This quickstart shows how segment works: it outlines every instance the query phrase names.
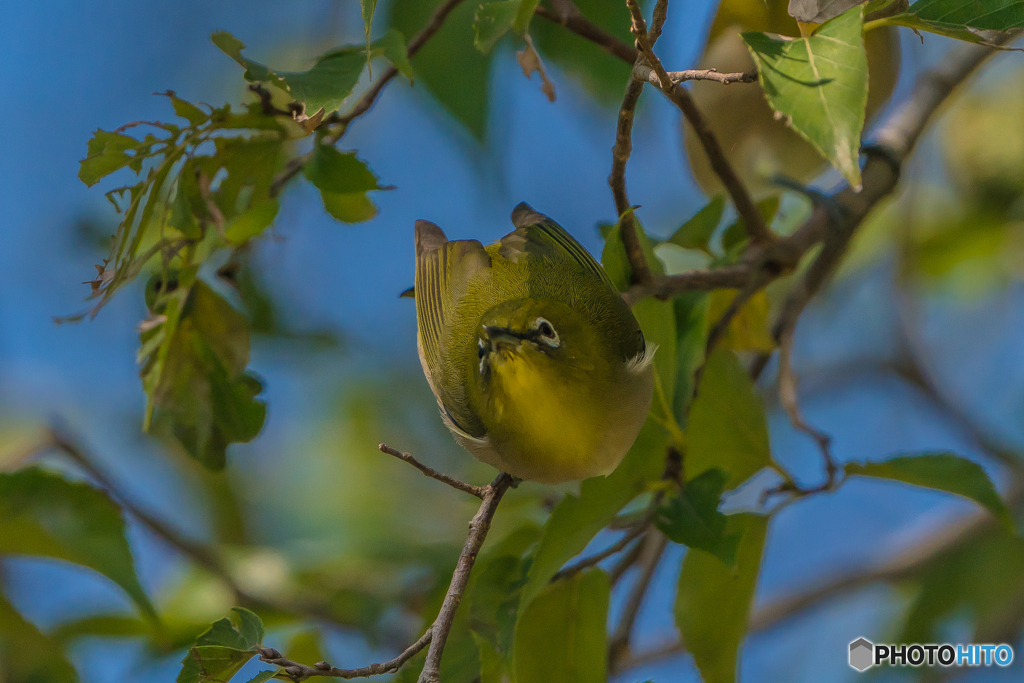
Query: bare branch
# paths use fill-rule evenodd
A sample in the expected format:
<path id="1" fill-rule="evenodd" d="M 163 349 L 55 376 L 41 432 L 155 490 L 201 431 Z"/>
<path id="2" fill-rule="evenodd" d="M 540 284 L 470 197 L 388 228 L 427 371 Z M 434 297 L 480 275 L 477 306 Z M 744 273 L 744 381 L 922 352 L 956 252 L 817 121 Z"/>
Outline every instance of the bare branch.
<path id="1" fill-rule="evenodd" d="M 419 683 L 441 683 L 439 674 L 442 653 L 457 610 L 468 582 L 471 570 L 488 532 L 497 507 L 505 493 L 512 484 L 514 479 L 509 475 L 502 473 L 485 489 L 481 505 L 470 523 L 470 532 L 453 574 L 449 588 L 438 615 L 431 628 L 432 637 L 425 664 L 419 678 Z"/>
<path id="2" fill-rule="evenodd" d="M 678 84 L 682 82 L 694 80 L 713 81 L 727 85 L 734 83 L 751 83 L 758 80 L 758 70 L 743 72 L 722 73 L 711 67 L 711 69 L 697 69 L 677 71 L 668 71 L 667 75 L 672 83 Z M 643 64 L 635 68 L 636 75 L 639 79 L 652 84 L 661 89 L 662 83 L 656 72 L 647 65 Z"/>
<path id="3" fill-rule="evenodd" d="M 426 476 L 432 478 L 448 485 L 458 490 L 483 499 L 487 489 L 483 487 L 467 484 L 445 474 L 431 468 L 421 463 L 410 454 L 398 451 L 382 443 L 378 445 L 380 451 L 393 456 L 412 465 L 418 469 Z"/>
<path id="4" fill-rule="evenodd" d="M 672 81 L 653 49 L 653 42 L 648 32 L 637 0 L 626 0 L 632 16 L 632 30 L 636 38 L 637 45 L 656 76 L 657 87 L 676 104 L 692 127 L 707 154 L 712 168 L 723 184 L 745 225 L 752 242 L 764 244 L 770 243 L 773 238 L 752 198 L 726 157 L 717 139 L 689 93 Z"/>
<path id="5" fill-rule="evenodd" d="M 571 0 L 553 0 L 554 11 L 538 5 L 535 11 L 536 15 L 553 22 L 561 25 L 572 32 L 600 47 L 613 56 L 631 64 L 635 63 L 639 55 L 639 51 L 586 19 Z"/>
<path id="6" fill-rule="evenodd" d="M 661 559 L 668 542 L 667 537 L 659 531 L 653 529 L 645 536 L 639 559 L 640 565 L 640 574 L 637 578 L 627 599 L 621 618 L 609 640 L 609 668 L 612 672 L 621 670 L 617 662 L 629 656 L 631 636 L 636 619 L 656 569 Z"/>
<path id="7" fill-rule="evenodd" d="M 636 106 L 644 85 L 631 76 L 628 80 L 624 97 L 619 112 L 616 129 L 616 139 L 612 152 L 613 159 L 611 172 L 608 181 L 612 191 L 620 226 L 620 235 L 631 269 L 631 280 L 633 284 L 641 284 L 651 280 L 651 273 L 638 236 L 633 209 L 629 202 L 626 188 L 625 171 L 627 163 L 632 151 L 631 134 Z"/>
<path id="8" fill-rule="evenodd" d="M 293 661 L 284 657 L 276 649 L 263 647 L 259 651 L 260 660 L 283 668 L 283 673 L 296 682 L 302 681 L 315 676 L 332 677 L 344 679 L 362 678 L 385 674 L 396 673 L 405 663 L 428 645 L 432 641 L 433 625 L 413 644 L 392 660 L 355 669 L 338 669 L 323 661 L 312 666 Z"/>

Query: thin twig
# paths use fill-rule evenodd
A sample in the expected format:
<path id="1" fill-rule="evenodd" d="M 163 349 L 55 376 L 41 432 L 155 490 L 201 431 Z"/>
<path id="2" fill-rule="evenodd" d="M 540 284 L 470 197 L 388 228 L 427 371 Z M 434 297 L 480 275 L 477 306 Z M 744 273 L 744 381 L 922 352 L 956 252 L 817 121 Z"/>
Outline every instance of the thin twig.
<path id="1" fill-rule="evenodd" d="M 635 63 L 640 53 L 637 49 L 602 29 L 585 18 L 575 4 L 569 0 L 552 0 L 553 11 L 539 5 L 535 10 L 535 14 L 545 19 L 561 25 L 570 31 L 600 47 L 611 55 L 631 64 Z"/>
<path id="2" fill-rule="evenodd" d="M 608 558 L 624 550 L 627 546 L 646 532 L 650 526 L 656 514 L 664 494 L 663 490 L 659 491 L 653 498 L 650 504 L 644 513 L 642 518 L 629 527 L 620 539 L 604 550 L 594 555 L 580 560 L 559 570 L 552 578 L 552 582 L 565 578 L 570 577 L 583 570 L 596 565 Z"/>
<path id="3" fill-rule="evenodd" d="M 612 585 L 617 584 L 625 574 L 639 559 L 644 546 L 644 542 L 642 538 L 639 541 L 633 544 L 629 551 L 622 555 L 618 562 L 609 570 L 609 580 Z"/>
<path id="4" fill-rule="evenodd" d="M 751 83 L 758 80 L 758 73 L 756 69 L 749 71 L 724 73 L 711 68 L 709 69 L 696 69 L 666 72 L 671 82 L 677 84 L 682 82 L 695 80 L 706 81 L 712 81 L 727 85 L 735 83 Z M 639 79 L 661 88 L 662 84 L 656 72 L 647 65 L 643 64 L 635 68 L 636 75 Z"/>
<path id="5" fill-rule="evenodd" d="M 620 235 L 631 269 L 631 284 L 642 284 L 651 280 L 651 271 L 639 239 L 632 207 L 629 202 L 626 188 L 625 169 L 632 151 L 631 134 L 636 106 L 643 89 L 643 84 L 631 76 L 628 81 L 617 121 L 615 143 L 612 150 L 612 168 L 608 181 L 612 191 L 620 226 Z"/>
<path id="6" fill-rule="evenodd" d="M 356 669 L 339 669 L 325 662 L 320 662 L 312 666 L 300 663 L 284 657 L 276 649 L 264 647 L 258 651 L 260 658 L 263 662 L 282 667 L 282 673 L 297 683 L 308 678 L 319 676 L 346 679 L 360 678 L 395 673 L 410 659 L 426 647 L 432 641 L 433 627 L 429 627 L 417 641 L 392 660 L 373 664 Z"/>
<path id="7" fill-rule="evenodd" d="M 696 133 L 708 157 L 712 168 L 726 189 L 745 225 L 752 242 L 764 244 L 770 243 L 773 238 L 747 189 L 727 159 L 716 137 L 691 96 L 685 89 L 677 86 L 668 75 L 662 63 L 653 50 L 653 42 L 649 34 L 637 0 L 626 0 L 632 19 L 632 28 L 638 47 L 657 77 L 657 87 L 677 105 Z"/>
<path id="8" fill-rule="evenodd" d="M 448 485 L 458 490 L 483 499 L 487 489 L 484 487 L 467 484 L 456 479 L 448 475 L 433 469 L 421 463 L 408 453 L 401 452 L 386 445 L 382 442 L 379 446 L 379 450 L 384 453 L 391 455 L 414 466 L 426 476 L 432 478 Z"/>
<path id="9" fill-rule="evenodd" d="M 609 640 L 609 669 L 614 672 L 619 669 L 617 662 L 629 655 L 631 636 L 636 619 L 654 574 L 665 550 L 668 540 L 664 534 L 656 530 L 651 530 L 645 537 L 640 558 L 640 573 L 632 587 L 619 622 Z"/>
<path id="10" fill-rule="evenodd" d="M 470 523 L 470 529 L 468 537 L 453 574 L 449 588 L 436 619 L 431 627 L 432 637 L 424 666 L 419 678 L 419 683 L 440 683 L 439 671 L 444 647 L 457 610 L 468 582 L 471 570 L 488 532 L 497 507 L 505 493 L 513 482 L 513 477 L 502 472 L 485 490 L 481 505 Z"/>

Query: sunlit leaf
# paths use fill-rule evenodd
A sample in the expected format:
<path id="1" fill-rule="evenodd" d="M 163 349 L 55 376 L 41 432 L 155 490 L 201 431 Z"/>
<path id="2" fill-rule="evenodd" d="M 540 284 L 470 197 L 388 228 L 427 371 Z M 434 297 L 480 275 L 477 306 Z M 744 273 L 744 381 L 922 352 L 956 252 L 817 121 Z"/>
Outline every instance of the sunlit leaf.
<path id="1" fill-rule="evenodd" d="M 88 156 L 80 162 L 79 179 L 90 187 L 106 176 L 129 165 L 136 156 L 127 152 L 133 152 L 139 148 L 142 143 L 134 138 L 120 133 L 97 130 L 88 143 Z"/>
<path id="2" fill-rule="evenodd" d="M 981 466 L 974 462 L 948 453 L 900 456 L 882 462 L 848 463 L 844 466 L 847 476 L 863 476 L 887 479 L 955 494 L 971 499 L 990 511 L 1009 529 L 1013 529 L 1013 521 L 1005 504 L 998 494 L 992 482 Z"/>
<path id="3" fill-rule="evenodd" d="M 86 566 L 110 578 L 130 596 L 145 615 L 156 617 L 153 607 L 136 577 L 132 555 L 125 537 L 125 524 L 119 507 L 103 492 L 83 482 L 70 482 L 58 475 L 34 466 L 11 473 L 0 473 L 0 552 L 51 557 Z"/>
<path id="4" fill-rule="evenodd" d="M 688 418 L 689 406 L 694 394 L 694 382 L 696 370 L 704 363 L 706 343 L 709 327 L 708 304 L 710 296 L 703 292 L 687 292 L 673 298 L 672 302 L 676 321 L 676 376 L 674 396 L 672 403 L 675 415 L 679 419 L 684 417 Z"/>
<path id="5" fill-rule="evenodd" d="M 742 34 L 759 68 L 759 78 L 770 106 L 838 169 L 855 189 L 861 186 L 859 160 L 860 138 L 864 123 L 868 89 L 867 62 L 863 36 L 863 7 L 856 7 L 823 25 L 813 35 L 791 39 L 750 32 Z"/>
<path id="6" fill-rule="evenodd" d="M 945 23 L 926 19 L 911 13 L 901 13 L 878 21 L 880 25 L 902 26 L 917 31 L 924 31 L 947 37 L 972 43 L 983 44 L 990 43 L 983 36 L 976 32 L 977 29 L 972 29 L 962 25 Z"/>
<path id="7" fill-rule="evenodd" d="M 345 193 L 334 193 L 321 191 L 321 195 L 325 209 L 331 216 L 344 223 L 357 223 L 367 221 L 377 216 L 377 207 L 365 192 Z"/>
<path id="8" fill-rule="evenodd" d="M 725 535 L 727 519 L 718 509 L 726 477 L 722 470 L 716 468 L 707 471 L 687 482 L 682 490 L 658 509 L 657 527 L 674 542 L 703 550 L 717 557 L 727 566 L 732 567 L 736 558 L 736 553 L 740 538 L 740 534 Z"/>
<path id="9" fill-rule="evenodd" d="M 372 23 L 377 0 L 360 0 L 362 18 L 364 23 L 366 46 L 367 53 L 369 54 L 371 42 L 371 35 Z"/>
<path id="10" fill-rule="evenodd" d="M 515 636 L 515 670 L 517 683 L 548 683 L 555 681 L 578 683 L 605 683 L 607 679 L 607 642 L 606 627 L 610 588 L 608 577 L 603 570 L 590 570 L 548 585 L 524 611 L 517 626 Z"/>
<path id="11" fill-rule="evenodd" d="M 910 7 L 909 12 L 919 17 L 923 20 L 942 24 L 963 26 L 984 30 L 1008 31 L 1014 29 L 1024 28 L 1024 0 L 919 0 Z"/>
<path id="12" fill-rule="evenodd" d="M 224 234 L 228 241 L 235 245 L 242 245 L 251 239 L 260 235 L 265 229 L 271 225 L 279 210 L 279 201 L 275 198 L 270 198 L 252 206 L 246 211 L 226 222 L 224 226 Z"/>
<path id="13" fill-rule="evenodd" d="M 739 514 L 728 517 L 725 533 L 740 535 L 735 569 L 728 567 L 717 558 L 701 550 L 690 550 L 684 558 L 679 577 L 675 607 L 676 622 L 688 650 L 692 653 L 704 683 L 732 683 L 736 682 L 739 647 L 746 634 L 761 562 L 768 522 L 768 518 L 750 514 Z"/>
<path id="14" fill-rule="evenodd" d="M 178 97 L 173 91 L 168 90 L 165 94 L 171 100 L 175 113 L 179 116 L 187 120 L 191 126 L 198 126 L 209 120 L 211 116 L 194 104 Z"/>
<path id="15" fill-rule="evenodd" d="M 755 393 L 752 383 L 733 352 L 719 347 L 714 351 L 704 367 L 696 397 L 691 407 L 687 429 L 686 477 L 690 480 L 711 469 L 720 468 L 728 474 L 724 489 L 731 490 L 770 463 L 770 450 L 765 412 L 759 396 Z"/>
<path id="16" fill-rule="evenodd" d="M 540 0 L 520 0 L 518 10 L 514 22 L 514 27 L 517 33 L 521 35 L 526 33 Z"/>

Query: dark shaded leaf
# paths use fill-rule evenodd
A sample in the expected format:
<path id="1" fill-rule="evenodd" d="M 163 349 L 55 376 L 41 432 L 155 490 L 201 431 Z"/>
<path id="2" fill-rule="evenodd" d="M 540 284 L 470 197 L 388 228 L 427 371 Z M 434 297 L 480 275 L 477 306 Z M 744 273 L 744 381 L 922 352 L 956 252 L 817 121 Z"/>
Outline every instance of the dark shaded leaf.
<path id="1" fill-rule="evenodd" d="M 78 677 L 75 669 L 65 656 L 61 648 L 54 642 L 42 634 L 34 625 L 27 621 L 0 594 L 0 680 L 12 683 L 77 683 Z"/>
<path id="2" fill-rule="evenodd" d="M 56 558 L 88 567 L 111 579 L 127 593 L 145 615 L 155 618 L 155 611 L 136 576 L 132 555 L 125 534 L 125 524 L 119 507 L 103 492 L 83 482 L 70 482 L 58 475 L 34 466 L 11 473 L 0 473 L 0 553 L 33 555 Z"/>
<path id="3" fill-rule="evenodd" d="M 1011 531 L 1014 524 L 1009 512 L 983 468 L 975 462 L 947 453 L 900 456 L 883 462 L 847 463 L 845 467 L 846 476 L 865 476 L 892 480 L 951 493 L 971 499 L 991 512 Z"/>
<path id="4" fill-rule="evenodd" d="M 735 562 L 737 549 L 740 539 L 739 534 L 724 535 L 727 519 L 718 509 L 726 477 L 722 470 L 716 468 L 707 471 L 686 483 L 682 491 L 658 509 L 657 527 L 672 541 L 689 547 L 703 550 L 717 557 L 727 566 L 732 567 Z"/>
<path id="5" fill-rule="evenodd" d="M 667 241 L 687 249 L 699 249 L 707 252 L 709 249 L 708 244 L 722 217 L 725 206 L 725 199 L 723 195 L 717 195 L 704 207 L 696 214 L 682 225 Z"/>
<path id="6" fill-rule="evenodd" d="M 766 419 L 763 406 L 749 378 L 733 352 L 719 347 L 709 358 L 702 374 L 696 398 L 691 407 L 687 430 L 686 476 L 689 481 L 711 469 L 720 468 L 727 473 L 725 490 L 733 489 L 762 468 L 770 464 L 770 450 Z"/>
<path id="7" fill-rule="evenodd" d="M 145 359 L 141 374 L 154 419 L 169 426 L 170 431 L 189 453 L 210 469 L 217 470 L 224 467 L 226 447 L 231 443 L 251 441 L 259 432 L 265 418 L 266 405 L 255 397 L 263 390 L 260 381 L 245 371 L 249 355 L 249 336 L 246 318 L 204 283 L 198 280 L 188 288 L 182 283 L 163 306 L 157 298 L 149 303 L 153 312 L 164 316 L 164 321 L 143 332 L 141 356 Z"/>
<path id="8" fill-rule="evenodd" d="M 538 48 L 546 60 L 558 65 L 562 72 L 580 82 L 599 102 L 609 105 L 616 105 L 621 102 L 623 90 L 629 74 L 631 66 L 589 41 L 553 22 L 542 19 L 530 23 L 530 31 Z M 576 0 L 575 4 L 588 20 L 631 46 L 634 40 L 629 30 L 631 23 L 630 14 L 625 2 L 602 0 Z"/>
<path id="9" fill-rule="evenodd" d="M 732 683 L 736 682 L 737 662 L 740 645 L 746 634 L 761 562 L 768 522 L 768 518 L 749 514 L 729 515 L 725 534 L 741 536 L 736 556 L 735 571 L 703 550 L 690 550 L 684 558 L 679 578 L 675 607 L 676 623 L 705 683 Z"/>
<path id="10" fill-rule="evenodd" d="M 867 59 L 863 36 L 863 7 L 855 7 L 820 27 L 814 34 L 803 38 L 789 39 L 750 32 L 742 34 L 759 68 L 759 78 L 770 106 L 840 171 L 853 188 L 859 189 L 861 184 L 859 160 L 861 133 L 864 123 L 868 89 Z"/>
<path id="11" fill-rule="evenodd" d="M 446 110 L 468 129 L 478 139 L 483 139 L 486 129 L 491 59 L 478 51 L 474 45 L 473 22 L 477 4 L 468 2 L 454 8 L 437 34 L 411 59 L 418 79 Z M 396 0 L 388 4 L 389 24 L 407 36 L 416 35 L 442 0 Z"/>
<path id="12" fill-rule="evenodd" d="M 605 683 L 607 679 L 607 640 L 606 627 L 610 588 L 608 577 L 602 570 L 595 569 L 549 584 L 524 611 L 516 628 L 514 654 L 516 683 L 548 683 L 555 681 L 578 683 Z"/>
<path id="13" fill-rule="evenodd" d="M 182 668 L 175 683 L 227 683 L 256 653 L 217 645 L 200 645 L 190 648 L 188 653 L 182 661 Z"/>
<path id="14" fill-rule="evenodd" d="M 746 224 L 742 217 L 738 217 L 722 233 L 722 248 L 729 255 L 736 251 L 738 247 L 745 244 L 748 239 Z M 758 210 L 764 220 L 766 226 L 772 226 L 780 205 L 780 196 L 772 196 L 757 203 Z"/>

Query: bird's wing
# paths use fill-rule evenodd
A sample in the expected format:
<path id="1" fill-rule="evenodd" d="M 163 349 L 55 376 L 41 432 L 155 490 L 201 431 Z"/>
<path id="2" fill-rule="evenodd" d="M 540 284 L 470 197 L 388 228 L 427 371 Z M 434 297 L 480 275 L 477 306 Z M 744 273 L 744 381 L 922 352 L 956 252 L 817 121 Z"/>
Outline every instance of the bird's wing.
<path id="1" fill-rule="evenodd" d="M 513 211 L 511 217 L 516 230 L 501 239 L 499 253 L 504 258 L 515 263 L 522 255 L 529 254 L 545 256 L 556 259 L 568 259 L 577 263 L 584 271 L 594 275 L 615 292 L 615 287 L 597 260 L 564 229 L 549 217 L 539 213 L 524 202 L 519 204 Z"/>
<path id="2" fill-rule="evenodd" d="M 427 221 L 419 220 L 415 225 L 416 267 L 414 291 L 417 311 L 421 360 L 429 382 L 443 409 L 460 428 L 471 429 L 476 425 L 464 424 L 470 417 L 461 415 L 460 407 L 466 404 L 463 387 L 457 377 L 447 377 L 450 358 L 446 358 L 445 343 L 452 329 L 457 307 L 472 279 L 491 266 L 491 259 L 480 242 L 473 240 L 449 241 L 439 227 Z M 453 349 L 448 355 L 457 351 Z"/>

